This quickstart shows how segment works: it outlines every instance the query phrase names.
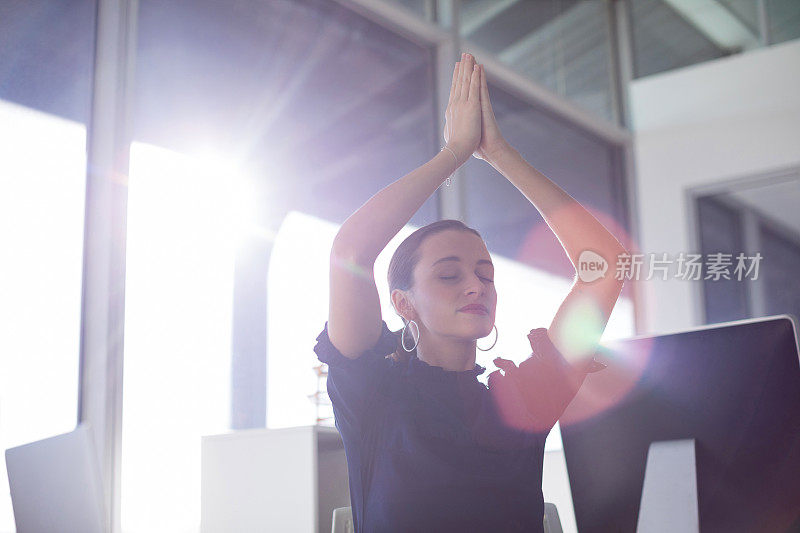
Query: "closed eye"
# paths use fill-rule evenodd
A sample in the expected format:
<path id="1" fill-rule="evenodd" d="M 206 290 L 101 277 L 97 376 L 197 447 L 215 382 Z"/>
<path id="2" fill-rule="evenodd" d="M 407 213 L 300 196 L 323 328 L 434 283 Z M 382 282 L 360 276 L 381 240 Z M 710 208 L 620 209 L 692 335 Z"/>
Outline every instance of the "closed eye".
<path id="1" fill-rule="evenodd" d="M 490 283 L 493 283 L 493 280 L 479 276 L 479 278 L 486 281 Z M 440 275 L 440 279 L 456 279 L 456 276 L 445 277 L 441 277 Z"/>

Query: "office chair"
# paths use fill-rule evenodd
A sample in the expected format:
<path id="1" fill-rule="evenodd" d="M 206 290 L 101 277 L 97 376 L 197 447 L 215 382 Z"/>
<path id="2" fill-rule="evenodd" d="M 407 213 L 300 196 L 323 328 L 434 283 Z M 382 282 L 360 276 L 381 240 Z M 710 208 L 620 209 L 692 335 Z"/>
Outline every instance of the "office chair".
<path id="1" fill-rule="evenodd" d="M 561 524 L 560 519 L 556 505 L 553 503 L 544 502 L 544 516 L 543 520 L 545 533 L 564 533 Z"/>
<path id="2" fill-rule="evenodd" d="M 335 508 L 333 512 L 332 528 L 331 533 L 354 533 L 351 506 Z"/>
<path id="3" fill-rule="evenodd" d="M 351 507 L 347 506 L 334 509 L 333 513 L 332 528 L 332 533 L 354 533 L 353 525 Z M 556 505 L 552 503 L 545 502 L 544 507 L 545 512 L 543 517 L 544 533 L 563 533 L 559 516 Z"/>

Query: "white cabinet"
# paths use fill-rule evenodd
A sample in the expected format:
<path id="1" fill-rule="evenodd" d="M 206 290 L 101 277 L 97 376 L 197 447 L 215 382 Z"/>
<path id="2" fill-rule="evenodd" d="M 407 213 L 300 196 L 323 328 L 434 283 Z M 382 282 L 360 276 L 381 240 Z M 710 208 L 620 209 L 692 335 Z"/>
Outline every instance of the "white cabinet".
<path id="1" fill-rule="evenodd" d="M 201 437 L 201 533 L 256 532 L 273 531 L 307 533 L 330 533 L 333 508 L 350 506 L 346 460 L 341 438 L 336 427 L 318 426 L 303 426 L 294 428 L 244 430 L 218 435 Z"/>

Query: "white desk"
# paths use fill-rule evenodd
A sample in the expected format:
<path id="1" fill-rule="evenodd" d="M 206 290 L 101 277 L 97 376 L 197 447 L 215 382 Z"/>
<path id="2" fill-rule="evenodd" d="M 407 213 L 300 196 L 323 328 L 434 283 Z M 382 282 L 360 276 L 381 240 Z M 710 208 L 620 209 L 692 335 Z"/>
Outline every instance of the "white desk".
<path id="1" fill-rule="evenodd" d="M 333 508 L 350 506 L 346 459 L 342 442 L 336 427 L 302 426 L 293 428 L 244 430 L 218 435 L 201 437 L 201 533 L 274 531 L 312 533 L 330 533 Z"/>

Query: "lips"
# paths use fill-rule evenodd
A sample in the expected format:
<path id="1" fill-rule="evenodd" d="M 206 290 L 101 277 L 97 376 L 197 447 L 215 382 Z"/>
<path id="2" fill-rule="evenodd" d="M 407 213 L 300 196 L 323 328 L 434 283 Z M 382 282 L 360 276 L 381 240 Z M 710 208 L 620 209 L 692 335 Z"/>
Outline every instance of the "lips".
<path id="1" fill-rule="evenodd" d="M 489 313 L 485 306 L 478 304 L 470 304 L 459 309 L 459 311 L 466 312 L 481 312 L 487 314 Z"/>

